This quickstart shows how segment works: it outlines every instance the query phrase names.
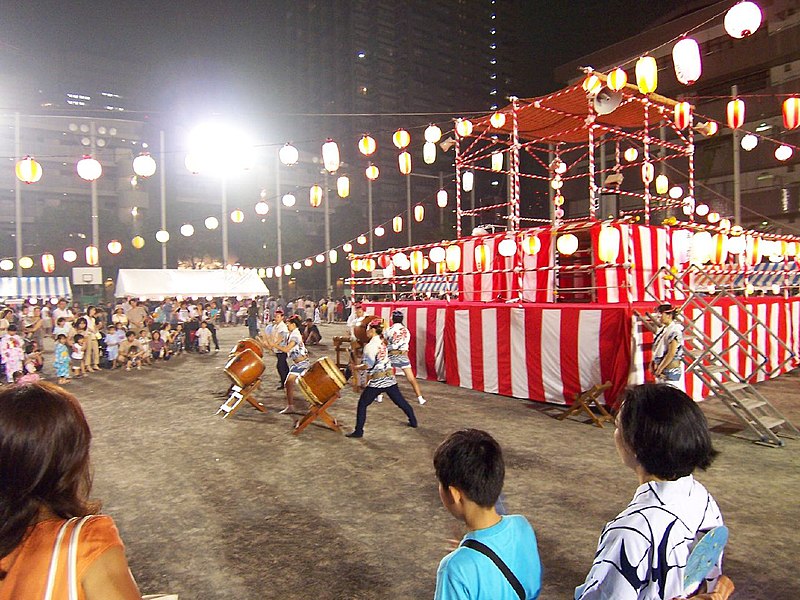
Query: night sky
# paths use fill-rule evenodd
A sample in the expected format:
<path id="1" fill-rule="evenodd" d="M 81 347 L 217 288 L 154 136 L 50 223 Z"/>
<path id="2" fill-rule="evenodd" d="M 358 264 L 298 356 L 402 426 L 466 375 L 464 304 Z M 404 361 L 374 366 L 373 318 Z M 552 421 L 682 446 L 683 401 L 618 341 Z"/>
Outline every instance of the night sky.
<path id="1" fill-rule="evenodd" d="M 44 65 L 51 55 L 78 51 L 109 56 L 143 65 L 146 69 L 142 84 L 151 112 L 188 103 L 228 106 L 247 111 L 271 105 L 280 110 L 280 80 L 282 48 L 277 47 L 281 23 L 273 17 L 281 2 L 216 2 L 200 1 L 167 3 L 142 0 L 136 2 L 109 0 L 102 2 L 41 0 L 37 2 L 4 2 L 0 14 L 0 53 L 25 53 Z M 522 96 L 543 94 L 558 87 L 551 77 L 554 67 L 638 32 L 650 22 L 674 8 L 676 3 L 671 1 L 599 0 L 524 0 L 523 5 L 524 31 L 529 32 L 518 51 L 525 57 L 516 76 Z"/>

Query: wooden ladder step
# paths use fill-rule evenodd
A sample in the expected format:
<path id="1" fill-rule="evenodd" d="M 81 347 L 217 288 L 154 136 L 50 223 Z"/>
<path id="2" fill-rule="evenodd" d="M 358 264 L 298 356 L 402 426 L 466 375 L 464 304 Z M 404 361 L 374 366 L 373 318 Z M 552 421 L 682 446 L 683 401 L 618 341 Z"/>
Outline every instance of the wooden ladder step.
<path id="1" fill-rule="evenodd" d="M 762 417 L 758 419 L 764 427 L 768 429 L 773 430 L 778 427 L 782 425 L 786 422 L 785 420 L 777 417 Z"/>
<path id="2" fill-rule="evenodd" d="M 719 385 L 729 392 L 731 392 L 739 390 L 750 387 L 748 383 L 734 382 L 725 382 Z"/>
<path id="3" fill-rule="evenodd" d="M 751 411 L 764 406 L 767 404 L 765 401 L 755 398 L 749 397 L 743 398 L 737 398 L 737 403 Z"/>

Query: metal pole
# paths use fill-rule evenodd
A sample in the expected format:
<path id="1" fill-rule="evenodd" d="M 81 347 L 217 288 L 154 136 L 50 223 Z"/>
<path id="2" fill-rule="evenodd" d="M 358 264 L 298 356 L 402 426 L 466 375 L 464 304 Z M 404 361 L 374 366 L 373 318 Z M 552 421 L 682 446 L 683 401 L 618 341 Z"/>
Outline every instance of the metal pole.
<path id="1" fill-rule="evenodd" d="M 372 252 L 374 251 L 373 244 L 374 240 L 373 239 L 374 234 L 373 225 L 373 207 L 372 180 L 368 178 L 368 214 L 369 236 L 369 251 Z"/>
<path id="2" fill-rule="evenodd" d="M 20 265 L 20 260 L 23 251 L 22 228 L 21 182 L 18 177 L 15 177 L 15 237 L 16 259 L 16 271 L 17 277 L 22 277 L 22 269 Z M 20 112 L 15 112 L 15 162 L 20 160 L 21 156 L 21 133 Z"/>
<path id="3" fill-rule="evenodd" d="M 445 210 L 442 206 L 440 209 L 440 228 L 443 235 L 444 235 L 445 214 Z M 444 189 L 443 178 L 443 174 L 440 170 L 438 177 L 438 186 L 440 190 Z"/>
<path id="4" fill-rule="evenodd" d="M 733 189 L 734 211 L 734 223 L 741 226 L 741 176 L 740 155 L 741 133 L 738 128 L 733 130 Z M 738 93 L 738 86 L 734 84 L 731 88 L 731 97 L 736 100 Z"/>
<path id="5" fill-rule="evenodd" d="M 407 238 L 407 244 L 409 247 L 412 246 L 412 240 L 411 225 L 412 221 L 411 200 L 411 173 L 406 176 L 406 204 Z"/>
<path id="6" fill-rule="evenodd" d="M 91 182 L 91 215 L 92 237 L 92 245 L 99 251 L 99 227 L 98 204 L 97 181 L 96 179 Z M 96 159 L 96 129 L 94 121 L 90 121 L 90 131 L 91 149 L 92 157 Z"/>
<path id="7" fill-rule="evenodd" d="M 475 213 L 474 213 L 476 205 L 475 198 L 475 188 L 473 182 L 473 187 L 470 192 L 470 208 L 472 212 L 471 221 L 471 229 L 474 230 L 476 225 L 475 217 Z M 469 235 L 472 235 L 471 231 Z"/>
<path id="8" fill-rule="evenodd" d="M 280 177 L 280 169 L 281 163 L 279 157 L 276 157 L 276 221 L 277 259 L 279 271 L 277 275 L 278 283 L 278 295 L 282 297 L 283 291 L 282 262 L 282 250 L 281 221 L 282 203 Z"/>
<path id="9" fill-rule="evenodd" d="M 555 208 L 554 204 L 555 192 L 551 185 L 547 185 L 548 194 L 549 216 L 551 223 L 555 221 Z M 554 153 L 555 146 L 551 142 L 548 146 L 548 165 L 552 164 L 555 157 L 555 151 Z"/>
<path id="10" fill-rule="evenodd" d="M 162 129 L 160 132 L 160 149 L 161 153 L 160 160 L 160 182 L 161 204 L 161 230 L 167 231 L 166 214 L 166 188 L 165 157 L 166 153 L 165 144 L 165 133 Z M 167 269 L 167 245 L 162 243 L 161 253 L 162 269 Z"/>
<path id="11" fill-rule="evenodd" d="M 324 200 L 325 204 L 324 219 L 325 248 L 329 250 L 330 248 L 330 225 L 329 212 L 330 208 L 329 203 L 329 177 L 327 169 L 324 173 Z M 325 264 L 326 284 L 326 295 L 330 297 L 332 288 L 331 281 L 331 268 L 329 256 L 326 256 Z"/>
<path id="12" fill-rule="evenodd" d="M 224 174 L 221 179 L 221 212 L 223 259 L 224 266 L 228 266 L 228 259 L 229 255 L 228 250 L 227 198 L 227 184 L 226 177 Z"/>

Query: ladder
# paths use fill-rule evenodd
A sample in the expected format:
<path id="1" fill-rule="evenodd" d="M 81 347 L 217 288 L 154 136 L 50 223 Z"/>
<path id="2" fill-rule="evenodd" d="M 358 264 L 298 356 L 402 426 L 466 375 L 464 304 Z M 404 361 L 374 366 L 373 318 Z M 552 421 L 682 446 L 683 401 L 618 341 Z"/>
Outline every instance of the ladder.
<path id="1" fill-rule="evenodd" d="M 695 310 L 711 316 L 723 326 L 721 332 L 713 337 L 708 335 L 696 321 L 684 317 L 684 362 L 687 374 L 695 374 L 723 404 L 748 428 L 757 436 L 757 443 L 775 447 L 784 445 L 782 437 L 800 439 L 800 431 L 783 415 L 751 384 L 761 372 L 767 378 L 774 377 L 797 358 L 785 341 L 775 334 L 739 296 L 735 295 L 729 279 L 719 276 L 712 271 L 693 265 L 677 275 L 665 267 L 656 272 L 648 283 L 647 289 L 654 299 L 653 286 L 661 276 L 671 280 L 675 302 L 682 314 Z M 770 357 L 753 341 L 755 331 L 785 351 L 785 358 L 774 365 L 770 365 Z M 723 306 L 733 304 L 747 319 L 747 326 L 742 330 L 732 324 L 724 315 Z M 734 350 L 749 359 L 754 368 L 748 372 L 733 368 L 725 358 Z M 634 310 L 634 314 L 646 328 L 653 332 L 657 329 L 651 315 Z"/>

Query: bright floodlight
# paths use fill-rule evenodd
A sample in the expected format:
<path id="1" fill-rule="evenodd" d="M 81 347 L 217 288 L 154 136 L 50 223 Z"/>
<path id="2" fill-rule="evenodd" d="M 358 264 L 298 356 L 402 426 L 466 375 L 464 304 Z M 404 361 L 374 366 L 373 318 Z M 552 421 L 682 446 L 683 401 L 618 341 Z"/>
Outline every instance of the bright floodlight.
<path id="1" fill-rule="evenodd" d="M 209 122 L 196 127 L 189 135 L 188 141 L 189 153 L 192 157 L 193 163 L 193 172 L 216 175 L 226 175 L 234 172 L 251 168 L 255 161 L 255 150 L 254 146 L 245 133 L 226 124 L 218 122 Z"/>

